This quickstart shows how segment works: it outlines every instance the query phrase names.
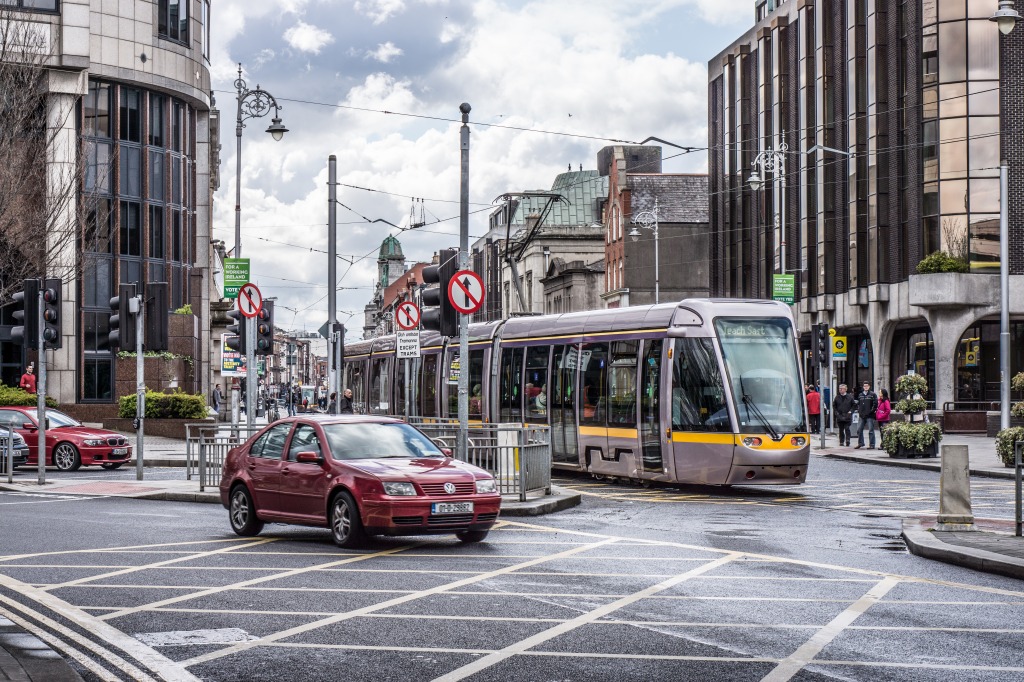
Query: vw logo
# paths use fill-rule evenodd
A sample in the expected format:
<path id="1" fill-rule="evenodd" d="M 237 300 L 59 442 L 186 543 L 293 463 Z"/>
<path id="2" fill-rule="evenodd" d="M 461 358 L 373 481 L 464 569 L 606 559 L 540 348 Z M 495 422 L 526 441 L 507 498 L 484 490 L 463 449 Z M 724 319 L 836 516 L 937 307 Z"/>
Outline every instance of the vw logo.
<path id="1" fill-rule="evenodd" d="M 449 494 L 456 494 L 456 485 L 450 482 L 448 482 L 443 485 L 445 490 Z"/>

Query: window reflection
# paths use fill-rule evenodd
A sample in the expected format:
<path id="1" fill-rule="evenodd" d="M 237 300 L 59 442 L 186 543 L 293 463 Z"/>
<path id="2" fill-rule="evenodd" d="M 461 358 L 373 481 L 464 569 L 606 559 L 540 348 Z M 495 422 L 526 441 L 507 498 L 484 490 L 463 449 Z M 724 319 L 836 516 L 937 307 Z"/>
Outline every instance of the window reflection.
<path id="1" fill-rule="evenodd" d="M 953 180 L 940 183 L 940 207 L 943 215 L 965 212 L 967 209 L 967 180 Z"/>
<path id="2" fill-rule="evenodd" d="M 966 27 L 963 21 L 939 25 L 939 81 L 945 83 L 965 80 L 967 75 L 966 60 L 967 47 L 966 40 Z M 948 3 L 942 2 L 939 8 L 945 8 Z"/>
<path id="3" fill-rule="evenodd" d="M 999 79 L 999 59 L 998 52 L 999 41 L 994 38 L 991 29 L 991 23 L 987 20 L 968 21 L 968 77 L 973 80 L 982 79 Z"/>
<path id="4" fill-rule="evenodd" d="M 997 177 L 1000 160 L 1000 150 L 999 121 L 998 117 L 971 117 L 970 122 L 970 139 L 969 143 L 970 157 L 970 168 L 972 176 L 982 176 Z"/>
<path id="5" fill-rule="evenodd" d="M 970 258 L 973 271 L 987 272 L 996 270 L 999 266 L 1000 251 L 999 228 L 999 215 L 983 215 L 973 214 L 971 218 L 969 233 Z"/>

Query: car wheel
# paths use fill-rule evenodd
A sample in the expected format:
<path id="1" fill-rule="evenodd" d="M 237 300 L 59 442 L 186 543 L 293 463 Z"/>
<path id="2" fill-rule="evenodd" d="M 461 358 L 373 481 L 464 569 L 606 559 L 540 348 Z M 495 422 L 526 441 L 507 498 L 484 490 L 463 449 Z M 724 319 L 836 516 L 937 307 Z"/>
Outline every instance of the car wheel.
<path id="1" fill-rule="evenodd" d="M 354 500 L 348 492 L 342 491 L 334 497 L 331 505 L 330 524 L 333 538 L 338 547 L 350 548 L 360 546 L 366 539 L 357 505 Z"/>
<path id="2" fill-rule="evenodd" d="M 485 540 L 489 532 L 490 531 L 465 531 L 456 534 L 456 537 L 461 541 L 465 543 L 476 543 Z"/>
<path id="3" fill-rule="evenodd" d="M 117 462 L 115 463 L 105 463 L 101 464 L 101 468 L 108 470 L 115 470 L 120 468 L 125 462 Z"/>
<path id="4" fill-rule="evenodd" d="M 262 530 L 265 524 L 258 519 L 251 495 L 244 486 L 240 485 L 232 490 L 230 499 L 229 518 L 233 531 L 240 536 L 257 536 Z"/>
<path id="5" fill-rule="evenodd" d="M 75 471 L 81 467 L 81 459 L 76 447 L 69 443 L 60 443 L 54 448 L 52 458 L 54 464 L 59 471 Z"/>

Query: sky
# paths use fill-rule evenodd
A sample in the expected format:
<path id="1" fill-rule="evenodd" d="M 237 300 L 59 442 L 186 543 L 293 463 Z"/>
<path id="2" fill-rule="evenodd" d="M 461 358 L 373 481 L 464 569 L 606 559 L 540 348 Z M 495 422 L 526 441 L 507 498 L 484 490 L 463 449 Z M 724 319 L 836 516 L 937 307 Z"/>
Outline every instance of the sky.
<path id="1" fill-rule="evenodd" d="M 684 146 L 707 146 L 707 62 L 754 23 L 753 0 L 215 0 L 211 22 L 211 68 L 216 106 L 222 111 L 220 188 L 215 197 L 213 237 L 234 247 L 236 77 L 239 62 L 248 88 L 262 87 L 278 100 L 287 134 L 277 143 L 266 132 L 271 116 L 247 120 L 242 139 L 241 250 L 251 261 L 251 277 L 265 297 L 275 297 L 278 328 L 314 331 L 327 320 L 328 155 L 338 158 L 338 320 L 346 323 L 348 342 L 362 337 L 363 308 L 372 296 L 380 244 L 390 233 L 400 240 L 409 265 L 428 260 L 438 249 L 458 246 L 460 177 L 459 104 L 470 103 L 470 241 L 484 234 L 495 197 L 506 192 L 549 189 L 555 176 L 569 167 L 595 169 L 598 150 L 617 141 L 637 142 L 653 136 Z M 664 146 L 664 172 L 705 172 L 707 159 L 702 152 L 674 156 L 678 151 Z M 427 224 L 413 230 L 395 228 L 380 219 L 404 228 L 422 216 Z"/>

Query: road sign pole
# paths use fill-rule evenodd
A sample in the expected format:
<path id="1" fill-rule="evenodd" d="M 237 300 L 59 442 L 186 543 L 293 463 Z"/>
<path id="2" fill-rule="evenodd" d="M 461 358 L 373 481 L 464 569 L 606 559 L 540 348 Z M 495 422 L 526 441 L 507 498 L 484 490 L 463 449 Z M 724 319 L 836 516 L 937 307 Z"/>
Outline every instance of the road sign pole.
<path id="1" fill-rule="evenodd" d="M 460 185 L 460 237 L 459 264 L 460 270 L 468 269 L 469 263 L 468 253 L 469 245 L 468 213 L 469 209 L 469 182 L 468 178 L 469 166 L 470 134 L 468 119 L 471 108 L 467 102 L 460 105 L 462 115 L 462 125 L 460 131 L 461 160 Z M 458 384 L 458 407 L 459 425 L 457 454 L 464 461 L 469 461 L 468 442 L 469 357 L 469 316 L 462 314 L 460 318 L 460 368 Z"/>
<path id="2" fill-rule="evenodd" d="M 37 471 L 39 485 L 45 485 L 45 460 L 46 426 L 46 364 L 43 315 L 44 317 L 44 294 L 40 286 L 37 304 L 38 308 L 38 361 L 39 367 L 37 379 L 37 394 L 38 442 L 37 454 L 38 460 Z M 26 306 L 30 305 L 30 301 L 25 301 Z"/>
<path id="3" fill-rule="evenodd" d="M 136 451 L 136 478 L 141 482 L 144 478 L 144 434 L 145 400 L 144 357 L 143 351 L 144 329 L 144 297 L 140 294 L 137 298 L 138 310 L 135 316 L 136 334 L 137 376 L 137 402 L 136 419 L 138 424 L 137 428 Z"/>
<path id="4" fill-rule="evenodd" d="M 337 321 L 336 305 L 337 281 L 337 226 L 336 222 L 337 204 L 336 198 L 337 188 L 337 163 L 336 156 L 332 154 L 329 158 L 329 165 L 328 232 L 328 318 L 327 322 L 328 330 L 328 356 L 331 360 L 329 364 L 334 366 L 334 370 L 328 372 L 328 396 L 335 393 L 335 401 L 336 407 L 341 398 L 338 380 L 337 367 L 335 363 L 335 340 L 334 326 Z"/>
<path id="5" fill-rule="evenodd" d="M 256 325 L 254 319 L 251 319 L 246 326 L 247 345 L 246 352 L 246 392 L 245 396 L 246 416 L 247 426 L 251 429 L 254 425 L 256 406 L 254 398 L 255 394 L 256 371 L 254 350 L 256 342 Z"/>

